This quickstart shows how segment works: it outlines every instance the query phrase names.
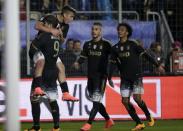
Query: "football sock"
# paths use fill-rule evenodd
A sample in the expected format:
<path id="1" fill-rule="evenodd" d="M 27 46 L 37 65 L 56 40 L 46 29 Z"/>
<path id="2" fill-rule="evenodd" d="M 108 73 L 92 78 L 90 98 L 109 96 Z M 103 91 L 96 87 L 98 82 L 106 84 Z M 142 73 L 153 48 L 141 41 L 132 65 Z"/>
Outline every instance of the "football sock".
<path id="1" fill-rule="evenodd" d="M 98 102 L 93 102 L 93 107 L 90 113 L 89 118 L 87 122 L 87 123 L 92 124 L 92 122 L 94 119 L 96 115 L 99 110 L 100 103 Z"/>
<path id="2" fill-rule="evenodd" d="M 59 111 L 59 107 L 57 101 L 52 101 L 54 102 L 50 102 L 51 112 L 52 110 L 52 115 L 54 123 L 54 127 L 55 129 L 59 128 L 60 116 Z"/>
<path id="3" fill-rule="evenodd" d="M 67 82 L 62 82 L 64 83 L 60 83 L 60 88 L 61 86 L 62 93 L 67 92 L 69 92 Z"/>
<path id="4" fill-rule="evenodd" d="M 33 119 L 33 123 L 34 127 L 40 129 L 37 127 L 40 127 L 40 103 L 38 102 L 31 102 L 32 112 Z"/>
<path id="5" fill-rule="evenodd" d="M 105 119 L 105 120 L 109 120 L 110 118 L 107 112 L 106 113 L 106 109 L 102 103 L 100 103 L 99 112 Z"/>
<path id="6" fill-rule="evenodd" d="M 139 103 L 137 103 L 138 105 L 143 111 L 144 112 L 147 119 L 150 119 L 150 113 L 144 101 L 143 100 Z"/>
<path id="7" fill-rule="evenodd" d="M 142 123 L 135 110 L 135 109 L 131 103 L 130 104 L 129 102 L 128 107 L 125 107 L 127 110 L 132 119 L 137 123 L 135 124 L 141 124 Z"/>

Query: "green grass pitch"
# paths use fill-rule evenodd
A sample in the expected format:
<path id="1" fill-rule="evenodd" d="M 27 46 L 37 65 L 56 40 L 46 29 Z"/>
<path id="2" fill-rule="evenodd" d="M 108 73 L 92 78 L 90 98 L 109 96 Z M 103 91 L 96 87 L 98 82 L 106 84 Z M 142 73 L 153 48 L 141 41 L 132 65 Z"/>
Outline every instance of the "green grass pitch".
<path id="1" fill-rule="evenodd" d="M 154 127 L 150 127 L 146 126 L 147 127 L 143 130 L 145 131 L 183 131 L 183 120 L 156 120 L 155 126 Z M 130 131 L 134 126 L 134 122 L 130 121 L 115 121 L 115 126 L 114 126 L 109 130 L 112 131 Z M 80 122 L 76 122 L 70 121 L 72 122 L 61 122 L 61 131 L 79 131 L 80 127 L 85 123 L 84 121 Z M 104 128 L 103 128 L 105 123 L 102 121 L 96 121 L 94 122 L 93 123 L 92 130 L 90 131 L 110 131 L 108 130 L 104 130 Z M 41 123 L 42 131 L 50 131 L 52 127 L 52 123 L 51 122 L 47 123 L 43 122 L 45 123 Z M 32 123 L 21 123 L 21 131 L 22 131 L 27 128 L 31 127 Z M 5 131 L 3 130 L 3 126 L 1 123 L 0 125 L 0 131 Z M 145 123 L 146 125 L 146 122 Z"/>

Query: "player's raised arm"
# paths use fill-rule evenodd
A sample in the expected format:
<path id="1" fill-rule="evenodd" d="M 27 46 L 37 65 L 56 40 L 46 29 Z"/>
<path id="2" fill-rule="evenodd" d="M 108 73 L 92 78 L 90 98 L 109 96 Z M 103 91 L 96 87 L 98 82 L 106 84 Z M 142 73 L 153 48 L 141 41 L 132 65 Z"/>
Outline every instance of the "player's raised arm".
<path id="1" fill-rule="evenodd" d="M 145 50 L 142 46 L 138 45 L 136 45 L 136 48 L 139 53 L 140 51 L 140 56 L 143 56 L 141 55 L 145 56 L 145 58 L 155 65 L 158 69 L 160 73 L 164 73 L 165 72 L 164 67 L 160 64 L 158 62 L 151 54 L 148 50 Z"/>
<path id="2" fill-rule="evenodd" d="M 42 17 L 39 21 L 37 21 L 34 28 L 39 31 L 47 32 L 51 33 L 55 36 L 58 36 L 62 34 L 62 32 L 58 29 L 52 28 L 52 29 L 45 26 L 44 23 L 46 21 L 47 15 L 46 17 Z"/>

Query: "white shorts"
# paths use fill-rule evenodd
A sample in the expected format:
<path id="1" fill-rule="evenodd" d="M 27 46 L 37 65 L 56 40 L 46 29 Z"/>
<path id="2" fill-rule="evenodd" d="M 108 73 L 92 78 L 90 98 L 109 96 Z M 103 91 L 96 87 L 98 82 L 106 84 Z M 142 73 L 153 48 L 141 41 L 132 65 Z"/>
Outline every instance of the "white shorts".
<path id="1" fill-rule="evenodd" d="M 129 97 L 133 94 L 144 94 L 144 90 L 142 80 L 140 77 L 139 79 L 132 83 L 126 82 L 128 81 L 123 81 L 123 83 L 121 83 L 120 90 L 121 96 L 124 97 Z"/>
<path id="2" fill-rule="evenodd" d="M 42 96 L 44 98 L 48 99 L 50 101 L 54 101 L 58 99 L 58 91 L 56 90 L 52 91 L 45 91 L 46 95 Z"/>
<path id="3" fill-rule="evenodd" d="M 93 92 L 93 94 L 89 96 L 89 100 L 93 102 L 102 102 L 103 94 L 99 92 Z"/>
<path id="4" fill-rule="evenodd" d="M 33 60 L 34 64 L 38 62 L 40 60 L 44 60 L 45 58 L 42 52 L 40 51 L 38 52 L 36 52 L 33 57 Z M 60 58 L 61 57 L 58 57 L 57 62 L 55 63 L 57 63 L 61 62 L 62 64 L 62 62 Z"/>
<path id="5" fill-rule="evenodd" d="M 33 89 L 31 92 L 30 98 L 31 96 L 31 101 L 39 102 L 37 101 L 41 102 L 40 101 L 43 99 L 41 98 L 49 100 L 50 102 L 54 101 L 58 99 L 58 91 L 56 90 L 51 90 L 47 91 L 49 90 L 44 90 L 45 94 L 46 95 L 41 96 L 37 96 L 33 95 Z"/>
<path id="6" fill-rule="evenodd" d="M 40 60 L 44 60 L 45 59 L 43 54 L 40 50 L 39 52 L 36 52 L 33 57 L 33 60 L 34 64 L 38 62 Z"/>

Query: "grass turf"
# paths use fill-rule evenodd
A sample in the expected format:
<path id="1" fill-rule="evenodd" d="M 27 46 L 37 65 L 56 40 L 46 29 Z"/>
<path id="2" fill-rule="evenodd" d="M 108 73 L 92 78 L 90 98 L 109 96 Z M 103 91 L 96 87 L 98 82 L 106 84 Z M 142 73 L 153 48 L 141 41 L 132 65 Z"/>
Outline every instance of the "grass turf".
<path id="1" fill-rule="evenodd" d="M 183 131 L 183 120 L 157 120 L 154 127 L 150 127 L 146 126 L 145 131 Z M 114 126 L 109 130 L 112 131 L 130 131 L 134 126 L 134 122 L 130 121 L 115 121 L 115 126 Z M 62 122 L 61 125 L 61 130 L 64 131 L 79 131 L 79 130 L 84 123 L 85 122 Z M 104 131 L 104 127 L 103 129 L 105 123 L 102 121 L 98 121 L 93 123 L 92 130 L 90 131 Z M 52 127 L 52 123 L 51 122 L 49 123 L 41 123 L 42 131 L 50 131 Z M 32 125 L 32 123 L 21 123 L 21 131 L 22 131 L 27 128 L 30 128 Z M 3 126 L 4 125 L 0 124 L 0 131 L 3 131 Z M 146 125 L 146 122 L 145 123 Z"/>

